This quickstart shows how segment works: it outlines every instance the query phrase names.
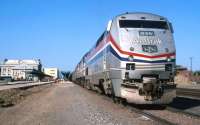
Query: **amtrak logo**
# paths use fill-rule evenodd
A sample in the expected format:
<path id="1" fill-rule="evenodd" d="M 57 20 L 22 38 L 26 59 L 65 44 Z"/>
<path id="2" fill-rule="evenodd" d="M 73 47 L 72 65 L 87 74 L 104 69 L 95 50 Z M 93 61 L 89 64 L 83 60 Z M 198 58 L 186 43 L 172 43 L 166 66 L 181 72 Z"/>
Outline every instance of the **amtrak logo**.
<path id="1" fill-rule="evenodd" d="M 148 37 L 144 38 L 137 38 L 133 39 L 132 43 L 135 44 L 144 44 L 147 45 L 145 44 L 152 45 L 157 45 L 161 44 L 162 41 L 158 38 L 152 37 Z"/>

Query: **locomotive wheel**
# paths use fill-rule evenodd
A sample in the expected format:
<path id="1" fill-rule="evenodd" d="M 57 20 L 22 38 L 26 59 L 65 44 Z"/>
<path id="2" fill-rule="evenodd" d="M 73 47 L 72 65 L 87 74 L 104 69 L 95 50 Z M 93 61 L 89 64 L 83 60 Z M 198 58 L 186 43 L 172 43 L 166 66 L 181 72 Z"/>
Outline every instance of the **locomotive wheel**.
<path id="1" fill-rule="evenodd" d="M 123 106 L 127 106 L 127 102 L 126 99 L 122 98 L 120 99 L 121 101 L 120 102 Z"/>
<path id="2" fill-rule="evenodd" d="M 108 83 L 105 83 L 108 81 L 104 81 L 103 84 L 103 89 L 105 93 L 105 95 L 109 96 L 110 95 L 112 94 L 108 91 L 111 91 L 109 89 L 111 88 L 108 88 Z"/>
<path id="3" fill-rule="evenodd" d="M 86 82 L 83 83 L 83 88 L 86 88 Z"/>
<path id="4" fill-rule="evenodd" d="M 101 89 L 101 94 L 105 94 L 104 85 L 103 87 L 103 83 L 102 81 L 99 85 L 100 91 Z"/>
<path id="5" fill-rule="evenodd" d="M 88 81 L 86 81 L 86 86 L 88 90 L 91 90 L 90 82 Z"/>
<path id="6" fill-rule="evenodd" d="M 110 85 L 111 85 L 111 97 L 114 103 L 117 103 L 118 101 L 117 97 L 115 95 L 114 89 L 112 83 L 112 81 Z"/>
<path id="7" fill-rule="evenodd" d="M 91 90 L 95 90 L 95 89 L 94 85 L 89 83 L 91 88 Z"/>

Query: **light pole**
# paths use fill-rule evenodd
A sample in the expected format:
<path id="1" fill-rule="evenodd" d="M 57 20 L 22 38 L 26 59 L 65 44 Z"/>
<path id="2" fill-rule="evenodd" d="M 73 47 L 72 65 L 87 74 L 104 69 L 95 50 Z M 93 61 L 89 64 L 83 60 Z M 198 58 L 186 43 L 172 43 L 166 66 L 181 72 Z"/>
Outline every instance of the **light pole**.
<path id="1" fill-rule="evenodd" d="M 193 81 L 192 79 L 193 73 L 193 57 L 190 57 L 190 69 L 191 71 L 190 76 L 190 80 Z"/>
<path id="2" fill-rule="evenodd" d="M 193 71 L 193 57 L 190 57 L 190 69 L 192 73 Z"/>

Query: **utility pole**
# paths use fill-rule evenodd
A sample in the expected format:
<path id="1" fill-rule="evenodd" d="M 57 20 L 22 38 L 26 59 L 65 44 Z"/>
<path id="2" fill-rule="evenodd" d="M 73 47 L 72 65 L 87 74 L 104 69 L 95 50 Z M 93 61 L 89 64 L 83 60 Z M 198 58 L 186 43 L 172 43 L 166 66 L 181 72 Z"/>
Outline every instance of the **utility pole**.
<path id="1" fill-rule="evenodd" d="M 193 70 L 193 57 L 190 57 L 190 69 L 192 73 Z"/>
<path id="2" fill-rule="evenodd" d="M 193 68 L 192 70 L 193 66 L 193 57 L 190 57 L 190 69 L 191 71 L 190 76 L 190 80 L 193 81 L 192 79 L 193 73 Z"/>

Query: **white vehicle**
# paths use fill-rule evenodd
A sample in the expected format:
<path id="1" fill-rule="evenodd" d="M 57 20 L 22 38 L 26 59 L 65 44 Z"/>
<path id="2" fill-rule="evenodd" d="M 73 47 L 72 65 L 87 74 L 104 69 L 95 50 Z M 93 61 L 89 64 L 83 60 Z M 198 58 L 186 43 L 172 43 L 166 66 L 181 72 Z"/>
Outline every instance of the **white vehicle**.
<path id="1" fill-rule="evenodd" d="M 175 68 L 175 60 L 176 52 L 174 40 L 173 35 L 173 29 L 171 23 L 164 17 L 158 15 L 147 13 L 142 13 L 139 12 L 135 13 L 127 13 L 117 16 L 110 21 L 109 22 L 106 30 L 100 37 L 97 41 L 94 47 L 87 53 L 85 55 L 77 66 L 73 73 L 73 81 L 80 84 L 85 86 L 89 89 L 100 89 L 104 93 L 113 96 L 117 98 L 124 99 L 130 103 L 141 104 L 167 104 L 173 101 L 176 96 L 176 85 L 174 84 Z"/>

